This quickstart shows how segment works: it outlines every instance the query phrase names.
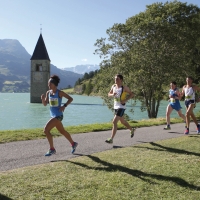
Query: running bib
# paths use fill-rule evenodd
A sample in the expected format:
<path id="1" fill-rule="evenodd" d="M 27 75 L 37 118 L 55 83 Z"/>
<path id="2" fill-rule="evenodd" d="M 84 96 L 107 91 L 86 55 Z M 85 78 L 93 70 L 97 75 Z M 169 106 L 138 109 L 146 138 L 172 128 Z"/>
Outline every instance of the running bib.
<path id="1" fill-rule="evenodd" d="M 173 103 L 175 103 L 175 99 L 174 98 L 170 98 L 170 102 Z"/>
<path id="2" fill-rule="evenodd" d="M 50 106 L 53 107 L 58 107 L 58 98 L 51 98 L 49 102 Z"/>
<path id="3" fill-rule="evenodd" d="M 189 96 L 185 96 L 185 99 L 191 99 L 193 97 L 191 96 L 187 95 Z"/>

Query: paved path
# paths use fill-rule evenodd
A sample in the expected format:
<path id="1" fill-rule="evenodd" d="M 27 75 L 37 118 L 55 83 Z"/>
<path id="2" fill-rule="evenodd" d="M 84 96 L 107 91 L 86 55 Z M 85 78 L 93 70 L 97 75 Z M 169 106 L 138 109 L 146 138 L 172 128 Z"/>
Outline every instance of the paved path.
<path id="1" fill-rule="evenodd" d="M 49 148 L 48 144 L 47 139 L 41 139 L 35 140 L 14 142 L 2 144 L 0 144 L 0 171 L 5 171 L 18 168 L 52 162 L 58 160 L 64 160 L 72 158 L 76 156 L 89 155 L 98 152 L 109 150 L 113 148 L 117 148 L 131 146 L 141 143 L 148 142 L 153 142 L 170 138 L 174 138 L 184 136 L 183 132 L 184 130 L 184 124 L 173 124 L 170 131 L 163 131 L 164 125 L 160 126 L 137 128 L 134 138 L 130 138 L 129 130 L 118 130 L 114 140 L 113 144 L 109 144 L 105 143 L 105 139 L 111 136 L 110 135 L 111 131 L 106 131 L 85 133 L 72 135 L 72 138 L 79 143 L 76 151 L 74 155 L 71 154 L 71 148 L 69 143 L 63 136 L 54 138 L 54 143 L 57 153 L 49 157 L 45 157 L 44 155 Z M 190 134 L 196 134 L 196 129 L 194 123 L 192 123 L 190 128 L 191 132 Z"/>

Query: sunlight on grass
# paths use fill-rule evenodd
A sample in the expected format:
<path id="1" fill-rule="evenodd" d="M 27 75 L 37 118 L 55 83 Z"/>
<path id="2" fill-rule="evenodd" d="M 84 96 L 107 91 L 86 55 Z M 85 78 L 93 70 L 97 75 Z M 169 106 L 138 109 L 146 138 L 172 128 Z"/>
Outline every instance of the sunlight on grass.
<path id="1" fill-rule="evenodd" d="M 106 199 L 198 199 L 200 194 L 200 173 L 199 169 L 200 165 L 200 136 L 192 136 L 186 137 L 184 136 L 179 138 L 162 141 L 154 143 L 142 144 L 129 147 L 111 150 L 86 156 L 78 157 L 73 159 L 50 163 L 36 166 L 13 170 L 1 173 L 0 179 L 1 185 L 1 193 L 6 196 L 15 199 Z"/>

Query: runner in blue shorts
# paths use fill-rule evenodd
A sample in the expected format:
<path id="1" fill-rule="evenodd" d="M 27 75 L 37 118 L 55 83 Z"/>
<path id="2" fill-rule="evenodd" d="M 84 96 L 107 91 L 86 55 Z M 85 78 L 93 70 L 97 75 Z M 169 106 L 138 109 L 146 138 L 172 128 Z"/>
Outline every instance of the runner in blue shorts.
<path id="1" fill-rule="evenodd" d="M 50 132 L 54 127 L 70 142 L 72 148 L 71 153 L 74 153 L 78 144 L 78 143 L 73 141 L 70 134 L 65 130 L 62 123 L 63 115 L 64 112 L 66 108 L 73 100 L 73 98 L 64 92 L 60 90 L 57 89 L 60 79 L 57 75 L 52 75 L 48 81 L 48 85 L 49 89 L 46 93 L 41 95 L 42 104 L 45 106 L 49 103 L 50 107 L 50 112 L 51 118 L 47 123 L 44 128 L 44 133 L 45 133 L 49 143 L 50 148 L 49 149 L 45 155 L 46 156 L 51 156 L 51 155 L 56 153 L 56 151 L 54 147 L 53 138 Z M 61 105 L 62 103 L 62 98 L 68 99 L 67 100 L 67 102 L 63 105 Z"/>
<path id="2" fill-rule="evenodd" d="M 166 111 L 166 120 L 167 124 L 165 128 L 163 129 L 165 130 L 169 130 L 171 129 L 170 124 L 170 115 L 173 110 L 173 109 L 177 111 L 177 113 L 184 121 L 185 123 L 185 116 L 183 115 L 181 110 L 182 108 L 180 104 L 180 101 L 179 101 L 181 97 L 181 95 L 177 87 L 177 85 L 175 81 L 174 81 L 170 83 L 169 98 L 170 103 L 168 105 Z"/>

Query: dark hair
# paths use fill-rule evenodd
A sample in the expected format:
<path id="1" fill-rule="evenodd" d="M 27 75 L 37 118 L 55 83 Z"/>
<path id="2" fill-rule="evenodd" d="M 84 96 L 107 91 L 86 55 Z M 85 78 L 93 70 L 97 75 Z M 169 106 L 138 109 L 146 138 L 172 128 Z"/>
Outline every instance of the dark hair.
<path id="1" fill-rule="evenodd" d="M 171 81 L 172 84 L 176 85 L 178 84 L 174 81 Z"/>
<path id="2" fill-rule="evenodd" d="M 52 75 L 50 78 L 50 82 L 54 84 L 55 86 L 59 86 L 58 85 L 60 81 L 60 78 L 56 75 Z"/>
<path id="3" fill-rule="evenodd" d="M 188 78 L 192 80 L 193 81 L 194 80 L 193 77 L 189 76 L 185 77 Z"/>
<path id="4" fill-rule="evenodd" d="M 123 76 L 120 74 L 116 74 L 116 76 L 122 80 L 123 80 Z"/>

